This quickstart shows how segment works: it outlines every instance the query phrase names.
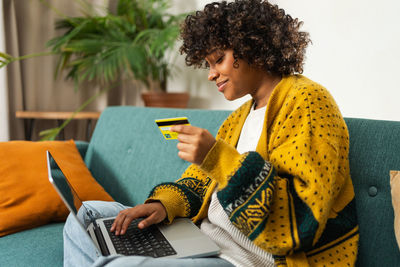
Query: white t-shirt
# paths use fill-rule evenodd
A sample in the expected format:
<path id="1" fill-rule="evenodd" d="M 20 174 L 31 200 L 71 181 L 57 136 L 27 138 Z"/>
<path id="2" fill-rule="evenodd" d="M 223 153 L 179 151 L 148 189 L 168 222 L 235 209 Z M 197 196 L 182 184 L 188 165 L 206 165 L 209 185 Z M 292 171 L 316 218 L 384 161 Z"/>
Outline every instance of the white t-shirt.
<path id="1" fill-rule="evenodd" d="M 201 224 L 201 230 L 211 238 L 221 249 L 220 257 L 230 262 L 236 266 L 265 266 L 270 267 L 275 266 L 272 255 L 258 247 L 232 224 L 219 202 L 215 190 L 212 195 L 208 213 L 208 217 L 203 220 Z M 237 146 L 238 153 L 244 153 L 250 151 L 255 151 L 262 131 L 266 107 L 255 110 L 252 108 L 245 122 L 240 135 Z"/>
<path id="2" fill-rule="evenodd" d="M 242 129 L 241 132 L 236 149 L 240 153 L 242 154 L 249 151 L 255 151 L 262 132 L 263 124 L 266 110 L 266 106 L 256 110 L 254 110 L 254 104 L 250 112 L 247 117 Z"/>

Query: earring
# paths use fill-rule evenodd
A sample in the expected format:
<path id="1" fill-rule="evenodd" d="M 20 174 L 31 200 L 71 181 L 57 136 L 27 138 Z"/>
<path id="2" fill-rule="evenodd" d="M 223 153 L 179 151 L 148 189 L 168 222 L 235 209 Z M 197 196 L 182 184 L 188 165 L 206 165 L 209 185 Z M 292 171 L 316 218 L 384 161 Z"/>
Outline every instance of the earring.
<path id="1" fill-rule="evenodd" d="M 235 58 L 233 63 L 233 67 L 235 68 L 239 68 L 239 65 L 238 60 L 239 59 Z"/>

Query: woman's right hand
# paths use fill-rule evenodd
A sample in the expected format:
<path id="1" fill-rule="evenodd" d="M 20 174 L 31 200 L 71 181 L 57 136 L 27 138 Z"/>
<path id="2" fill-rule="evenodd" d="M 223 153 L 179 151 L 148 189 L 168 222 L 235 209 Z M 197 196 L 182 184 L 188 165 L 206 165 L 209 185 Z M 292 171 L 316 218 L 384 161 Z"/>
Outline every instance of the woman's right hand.
<path id="1" fill-rule="evenodd" d="M 125 234 L 128 227 L 133 220 L 139 218 L 144 218 L 138 225 L 138 229 L 143 229 L 153 224 L 156 224 L 161 222 L 165 219 L 167 215 L 165 207 L 159 202 L 153 202 L 149 203 L 143 204 L 130 208 L 120 211 L 113 223 L 111 227 L 111 232 L 115 232 L 115 235 L 121 235 Z"/>

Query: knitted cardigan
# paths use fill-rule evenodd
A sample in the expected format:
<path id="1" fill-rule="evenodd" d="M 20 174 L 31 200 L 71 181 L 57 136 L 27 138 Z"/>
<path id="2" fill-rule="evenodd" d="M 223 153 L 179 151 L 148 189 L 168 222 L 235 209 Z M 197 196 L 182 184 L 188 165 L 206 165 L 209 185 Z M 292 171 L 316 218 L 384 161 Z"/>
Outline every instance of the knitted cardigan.
<path id="1" fill-rule="evenodd" d="M 208 208 L 213 190 L 218 186 L 217 196 L 232 224 L 245 234 L 255 244 L 273 255 L 277 266 L 354 266 L 356 260 L 359 236 L 355 209 L 354 190 L 350 176 L 348 159 L 349 141 L 347 127 L 334 100 L 325 88 L 301 75 L 292 75 L 283 78 L 273 91 L 267 105 L 262 133 L 255 152 L 239 154 L 235 148 L 243 125 L 252 105 L 253 99 L 247 102 L 229 116 L 222 125 L 216 137 L 217 141 L 200 166 L 192 164 L 175 183 L 163 183 L 153 189 L 147 202 L 158 200 L 165 206 L 167 213 L 167 222 L 172 222 L 175 217 L 190 217 L 195 223 L 206 217 Z"/>

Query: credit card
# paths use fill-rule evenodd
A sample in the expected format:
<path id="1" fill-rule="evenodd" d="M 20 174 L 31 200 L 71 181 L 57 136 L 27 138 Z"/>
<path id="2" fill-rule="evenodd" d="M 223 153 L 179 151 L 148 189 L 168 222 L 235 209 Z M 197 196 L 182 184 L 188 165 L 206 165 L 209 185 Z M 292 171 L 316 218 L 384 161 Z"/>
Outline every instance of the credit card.
<path id="1" fill-rule="evenodd" d="M 156 123 L 162 134 L 166 140 L 168 140 L 177 139 L 178 135 L 178 133 L 170 131 L 171 126 L 176 125 L 190 125 L 190 124 L 187 117 L 178 117 L 176 118 L 171 118 L 159 119 L 155 120 Z"/>

